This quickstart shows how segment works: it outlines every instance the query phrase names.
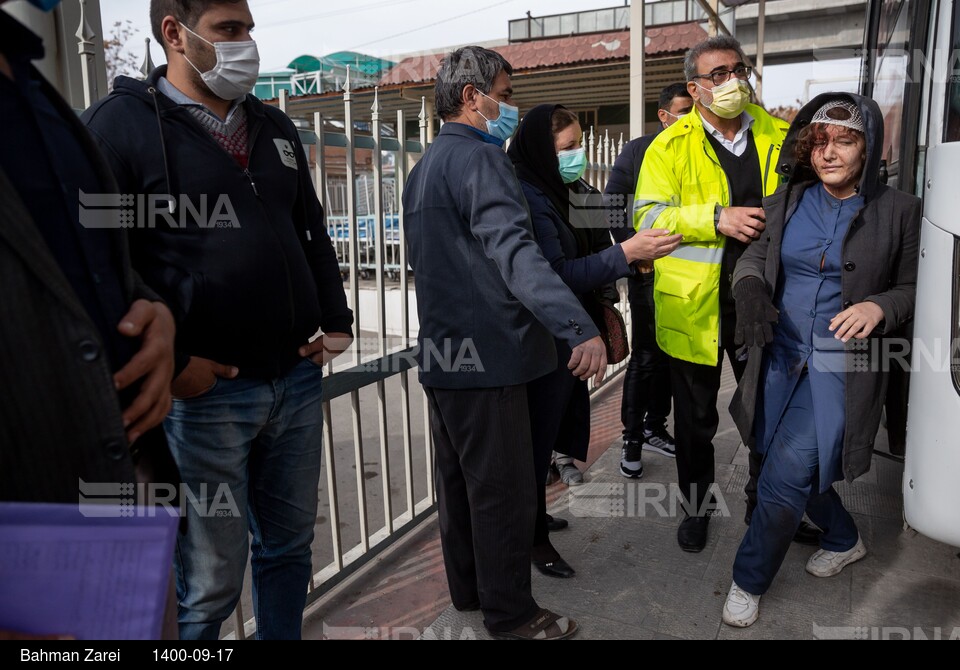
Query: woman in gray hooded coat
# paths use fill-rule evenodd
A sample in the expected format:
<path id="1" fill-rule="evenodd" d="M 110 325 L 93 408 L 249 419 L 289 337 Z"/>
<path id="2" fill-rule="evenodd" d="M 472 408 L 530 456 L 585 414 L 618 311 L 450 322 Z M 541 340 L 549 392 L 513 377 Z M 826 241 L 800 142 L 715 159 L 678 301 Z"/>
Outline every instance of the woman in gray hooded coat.
<path id="1" fill-rule="evenodd" d="M 808 561 L 806 571 L 816 577 L 830 577 L 867 554 L 856 526 L 833 487 L 835 481 L 855 479 L 869 469 L 887 383 L 886 365 L 873 354 L 888 350 L 881 340 L 913 318 L 921 209 L 919 199 L 879 183 L 880 154 L 883 146 L 883 120 L 878 106 L 870 99 L 851 94 L 829 93 L 818 96 L 801 110 L 787 134 L 779 170 L 788 182 L 763 202 L 767 228 L 740 259 L 733 278 L 737 309 L 737 339 L 749 349 L 748 365 L 730 409 L 744 440 L 753 442 L 764 459 L 758 487 L 758 503 L 734 564 L 733 581 L 723 612 L 724 623 L 740 627 L 752 625 L 759 615 L 759 599 L 773 581 L 805 512 L 823 531 L 820 548 Z"/>

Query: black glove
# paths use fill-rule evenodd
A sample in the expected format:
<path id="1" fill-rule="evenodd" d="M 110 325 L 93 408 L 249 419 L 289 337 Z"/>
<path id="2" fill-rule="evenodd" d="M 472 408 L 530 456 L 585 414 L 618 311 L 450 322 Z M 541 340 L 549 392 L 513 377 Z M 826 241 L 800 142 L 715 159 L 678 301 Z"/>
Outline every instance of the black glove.
<path id="1" fill-rule="evenodd" d="M 744 344 L 748 347 L 761 347 L 773 341 L 773 325 L 778 324 L 779 314 L 773 305 L 763 281 L 756 277 L 744 277 L 734 286 L 733 291 L 736 302 L 737 321 L 735 331 L 735 343 L 739 345 Z"/>

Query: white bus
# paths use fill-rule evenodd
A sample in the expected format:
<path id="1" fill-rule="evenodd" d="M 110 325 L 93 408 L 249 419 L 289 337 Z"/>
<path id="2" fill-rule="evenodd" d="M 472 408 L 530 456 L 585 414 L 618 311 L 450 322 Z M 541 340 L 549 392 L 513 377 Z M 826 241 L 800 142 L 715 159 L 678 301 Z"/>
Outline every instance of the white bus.
<path id="1" fill-rule="evenodd" d="M 923 197 L 924 203 L 916 314 L 913 325 L 903 487 L 905 518 L 909 525 L 929 538 L 960 547 L 960 352 L 956 343 L 960 342 L 960 0 L 870 0 L 868 7 L 861 92 L 876 99 L 884 113 L 886 136 L 884 152 L 890 184 Z"/>

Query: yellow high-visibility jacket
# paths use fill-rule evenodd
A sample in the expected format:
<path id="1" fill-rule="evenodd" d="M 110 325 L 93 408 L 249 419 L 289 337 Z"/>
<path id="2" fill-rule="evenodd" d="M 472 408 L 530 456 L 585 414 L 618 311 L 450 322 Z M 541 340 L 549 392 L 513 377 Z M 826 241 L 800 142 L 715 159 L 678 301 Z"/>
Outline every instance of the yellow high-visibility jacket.
<path id="1" fill-rule="evenodd" d="M 719 291 L 725 236 L 717 233 L 715 226 L 715 205 L 730 206 L 730 184 L 707 137 L 697 107 L 659 134 L 645 154 L 638 182 L 634 205 L 634 223 L 637 230 L 657 228 L 684 235 L 682 246 L 671 255 L 657 261 L 654 292 L 659 346 L 669 356 L 697 364 L 717 365 L 720 331 Z M 782 182 L 776 170 L 780 152 L 789 124 L 770 115 L 759 106 L 749 104 L 745 110 L 755 119 L 751 130 L 756 144 L 765 197 L 773 194 Z"/>

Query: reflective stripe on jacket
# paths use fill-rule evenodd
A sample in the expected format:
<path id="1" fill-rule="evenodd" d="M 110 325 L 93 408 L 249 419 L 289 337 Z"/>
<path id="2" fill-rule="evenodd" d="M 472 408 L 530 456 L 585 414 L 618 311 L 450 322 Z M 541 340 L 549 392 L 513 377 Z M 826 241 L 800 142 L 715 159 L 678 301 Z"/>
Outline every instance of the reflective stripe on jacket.
<path id="1" fill-rule="evenodd" d="M 637 230 L 657 228 L 684 235 L 683 244 L 675 253 L 656 262 L 655 293 L 658 345 L 670 356 L 697 364 L 716 365 L 718 361 L 720 326 L 719 292 L 725 237 L 717 233 L 715 226 L 715 207 L 730 205 L 730 184 L 707 137 L 700 115 L 695 109 L 659 134 L 645 155 L 638 183 L 634 206 L 634 223 Z M 757 105 L 748 105 L 746 110 L 754 119 L 752 130 L 758 153 L 765 197 L 773 194 L 782 181 L 776 170 L 781 148 L 789 123 L 773 117 Z"/>

